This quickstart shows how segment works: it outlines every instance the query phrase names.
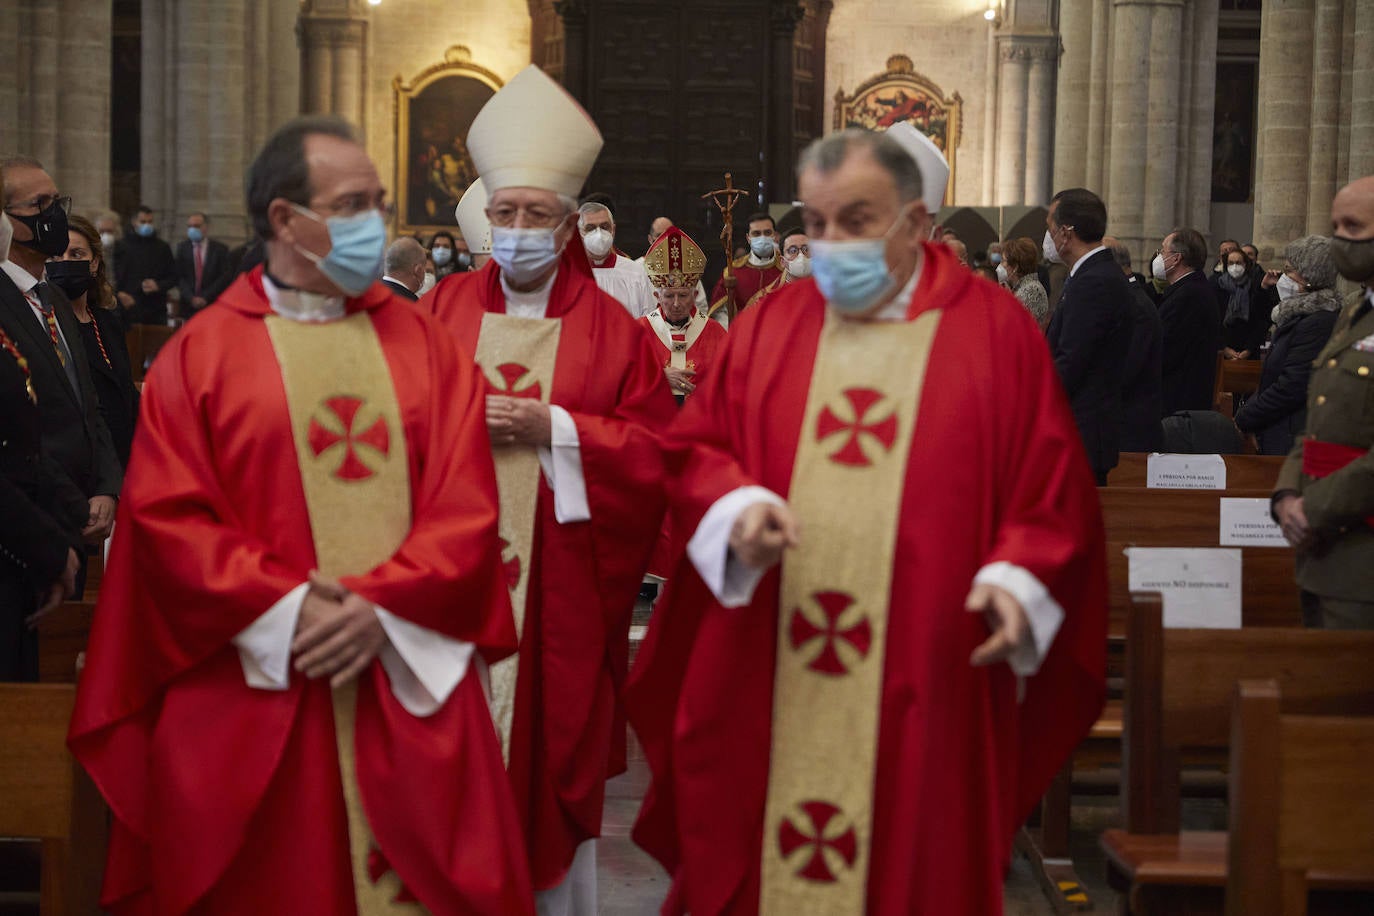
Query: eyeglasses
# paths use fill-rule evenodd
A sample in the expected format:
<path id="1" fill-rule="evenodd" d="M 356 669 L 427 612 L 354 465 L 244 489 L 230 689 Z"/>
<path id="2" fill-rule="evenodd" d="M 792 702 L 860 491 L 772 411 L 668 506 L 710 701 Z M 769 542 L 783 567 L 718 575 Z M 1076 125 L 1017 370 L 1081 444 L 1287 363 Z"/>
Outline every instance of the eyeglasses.
<path id="1" fill-rule="evenodd" d="M 503 205 L 496 208 L 487 208 L 485 212 L 492 226 L 507 229 L 513 225 L 523 213 L 526 228 L 549 228 L 559 223 L 566 214 L 554 211 L 541 206 L 525 207 L 517 207 L 509 205 Z"/>
<path id="2" fill-rule="evenodd" d="M 784 251 L 785 256 L 790 259 L 800 254 L 804 254 L 809 256 L 809 244 L 797 245 L 788 246 Z"/>
<path id="3" fill-rule="evenodd" d="M 6 211 L 12 212 L 21 209 L 31 209 L 39 213 L 45 211 L 55 203 L 66 213 L 69 214 L 72 206 L 72 196 L 41 195 L 29 201 L 5 207 Z"/>
<path id="4" fill-rule="evenodd" d="M 361 192 L 356 194 L 346 195 L 336 199 L 326 206 L 312 209 L 324 216 L 352 217 L 374 209 L 380 211 L 385 219 L 389 219 L 395 215 L 395 204 L 386 201 L 384 195 L 377 195 Z"/>

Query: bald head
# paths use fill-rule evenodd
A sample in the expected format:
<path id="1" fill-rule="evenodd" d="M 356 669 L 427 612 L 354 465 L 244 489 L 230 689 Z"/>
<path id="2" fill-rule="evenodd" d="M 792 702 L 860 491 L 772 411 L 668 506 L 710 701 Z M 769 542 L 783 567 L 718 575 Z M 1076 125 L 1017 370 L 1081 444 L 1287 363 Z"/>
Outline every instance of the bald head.
<path id="1" fill-rule="evenodd" d="M 426 251 L 415 238 L 403 237 L 392 243 L 387 249 L 385 255 L 385 269 L 386 275 L 396 280 L 413 292 L 417 292 L 423 284 L 426 264 Z"/>
<path id="2" fill-rule="evenodd" d="M 956 237 L 952 238 L 945 238 L 943 243 L 952 250 L 961 264 L 968 267 L 968 258 L 966 245 Z"/>
<path id="3" fill-rule="evenodd" d="M 674 226 L 673 221 L 667 217 L 658 217 L 652 221 L 648 238 L 651 247 L 666 230 Z"/>
<path id="4" fill-rule="evenodd" d="M 1374 288 L 1374 176 L 1366 176 L 1349 183 L 1336 194 L 1332 206 L 1332 230 L 1331 257 L 1341 275 L 1354 282 Z"/>

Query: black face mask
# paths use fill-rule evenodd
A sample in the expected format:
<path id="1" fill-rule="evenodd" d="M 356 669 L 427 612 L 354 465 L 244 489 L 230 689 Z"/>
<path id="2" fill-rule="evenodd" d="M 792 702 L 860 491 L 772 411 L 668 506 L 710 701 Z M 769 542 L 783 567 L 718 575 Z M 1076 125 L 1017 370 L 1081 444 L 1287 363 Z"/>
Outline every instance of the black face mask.
<path id="1" fill-rule="evenodd" d="M 458 252 L 454 260 L 457 270 L 462 271 L 467 271 L 471 269 L 472 265 L 472 257 L 470 253 L 466 252 Z"/>
<path id="2" fill-rule="evenodd" d="M 94 278 L 90 274 L 91 260 L 63 260 L 48 262 L 45 266 L 45 273 L 47 281 L 62 290 L 69 300 L 76 300 L 88 291 Z"/>
<path id="3" fill-rule="evenodd" d="M 49 257 L 61 256 L 67 249 L 69 242 L 67 213 L 59 200 L 54 200 L 48 207 L 36 215 L 28 216 L 19 216 L 9 213 L 10 218 L 28 227 L 34 238 L 27 240 L 13 239 L 14 243 L 23 245 L 38 251 Z"/>

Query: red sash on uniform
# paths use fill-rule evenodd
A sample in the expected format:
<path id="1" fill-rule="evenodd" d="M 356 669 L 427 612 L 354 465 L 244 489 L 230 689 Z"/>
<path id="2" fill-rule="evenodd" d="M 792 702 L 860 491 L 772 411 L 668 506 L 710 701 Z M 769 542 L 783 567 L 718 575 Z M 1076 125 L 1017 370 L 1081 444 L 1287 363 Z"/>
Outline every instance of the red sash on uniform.
<path id="1" fill-rule="evenodd" d="M 1320 479 L 1340 470 L 1357 459 L 1369 454 L 1369 450 L 1357 447 L 1325 442 L 1309 438 L 1304 441 L 1302 472 L 1313 479 Z M 1365 519 L 1366 524 L 1374 528 L 1374 514 Z"/>

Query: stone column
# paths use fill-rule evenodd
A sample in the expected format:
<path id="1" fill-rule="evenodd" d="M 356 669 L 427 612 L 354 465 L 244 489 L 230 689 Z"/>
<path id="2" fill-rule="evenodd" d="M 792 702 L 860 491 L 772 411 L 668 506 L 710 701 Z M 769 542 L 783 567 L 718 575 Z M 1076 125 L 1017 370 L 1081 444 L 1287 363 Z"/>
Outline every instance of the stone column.
<path id="1" fill-rule="evenodd" d="M 1149 56 L 1142 53 L 1142 38 L 1150 35 L 1153 4 L 1131 0 L 1113 0 L 1113 46 L 1108 121 L 1109 141 L 1113 154 L 1106 168 L 1108 191 L 1106 200 L 1109 230 L 1128 247 L 1137 259 L 1159 240 L 1146 241 L 1144 232 L 1146 149 L 1144 133 L 1151 97 Z"/>
<path id="2" fill-rule="evenodd" d="M 1179 223 L 1196 228 L 1205 235 L 1211 224 L 1211 178 L 1215 112 L 1218 5 L 1214 3 L 1196 3 L 1184 10 L 1185 32 L 1190 44 L 1190 56 L 1185 73 L 1188 77 L 1183 110 L 1186 115 L 1179 139 L 1179 180 L 1175 202 Z"/>
<path id="3" fill-rule="evenodd" d="M 359 0 L 304 0 L 297 25 L 297 33 L 300 50 L 301 91 L 300 104 L 302 112 L 337 114 L 362 130 L 366 128 L 363 108 L 367 28 L 368 22 Z"/>
<path id="4" fill-rule="evenodd" d="M 1146 159 L 1144 174 L 1142 228 L 1143 240 L 1146 244 L 1167 235 L 1179 220 L 1176 192 L 1179 184 L 1180 122 L 1186 115 L 1186 97 L 1181 90 L 1181 77 L 1188 64 L 1183 53 L 1183 10 L 1181 0 L 1163 0 L 1151 4 L 1148 53 L 1148 103 L 1141 128 Z M 1123 146 L 1113 142 L 1113 149 L 1117 156 L 1124 152 Z M 1121 41 L 1123 37 L 1119 31 L 1116 40 Z"/>
<path id="5" fill-rule="evenodd" d="M 1351 36 L 1350 70 L 1347 76 L 1350 83 L 1349 159 L 1343 178 L 1347 182 L 1356 178 L 1374 174 L 1374 10 L 1365 0 L 1355 0 L 1347 5 L 1346 28 Z"/>
<path id="6" fill-rule="evenodd" d="M 768 101 L 769 117 L 765 142 L 765 200 L 791 200 L 795 195 L 794 165 L 799 152 L 795 142 L 793 103 L 794 69 L 793 46 L 796 27 L 806 13 L 801 4 L 792 0 L 774 0 L 770 8 L 770 60 L 771 82 Z"/>
<path id="7" fill-rule="evenodd" d="M 986 99 L 984 110 L 982 189 L 980 200 L 990 204 L 996 199 L 996 184 L 997 126 L 1001 92 L 998 80 L 999 58 L 997 48 L 996 27 L 990 23 L 987 30 L 985 78 L 986 88 Z"/>
<path id="8" fill-rule="evenodd" d="M 1030 55 L 1026 115 L 1027 132 L 1026 143 L 1026 171 L 1022 202 L 1027 205 L 1048 205 L 1051 195 L 1055 93 L 1055 80 L 1059 51 L 1057 38 L 1041 41 L 1028 47 Z"/>
<path id="9" fill-rule="evenodd" d="M 1013 36 L 999 37 L 999 121 L 997 137 L 998 153 L 997 187 L 994 202 L 998 206 L 1019 205 L 1025 198 L 1026 181 L 1027 101 L 1030 65 L 1029 54 L 1014 42 Z"/>
<path id="10" fill-rule="evenodd" d="M 1064 50 L 1058 73 L 1053 180 L 1054 189 L 1081 185 L 1089 169 L 1089 146 L 1083 128 L 1085 117 L 1091 112 L 1091 98 L 1100 92 L 1100 87 L 1092 82 L 1092 71 L 1095 49 L 1093 37 L 1095 24 L 1094 7 L 1099 0 L 1062 0 L 1059 15 L 1059 31 Z"/>
<path id="11" fill-rule="evenodd" d="M 1255 189 L 1255 244 L 1279 251 L 1294 238 L 1304 234 L 1307 224 L 1309 135 L 1312 94 L 1312 54 L 1316 0 L 1289 0 L 1282 4 L 1265 4 L 1262 10 L 1258 96 L 1257 147 L 1258 168 Z"/>
<path id="12" fill-rule="evenodd" d="M 1092 0 L 1091 63 L 1089 81 L 1090 92 L 1087 102 L 1086 168 L 1082 180 L 1082 186 L 1094 191 L 1105 199 L 1108 192 L 1108 163 L 1110 154 L 1109 135 L 1107 122 L 1111 80 L 1111 18 L 1112 8 L 1110 0 Z M 1081 119 L 1081 112 L 1074 112 L 1069 115 Z"/>
<path id="13" fill-rule="evenodd" d="M 1312 86 L 1307 177 L 1308 189 L 1306 232 L 1329 233 L 1330 202 L 1337 188 L 1337 161 L 1339 146 L 1339 114 L 1341 90 L 1343 0 L 1317 0 L 1313 25 Z"/>

